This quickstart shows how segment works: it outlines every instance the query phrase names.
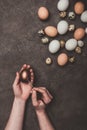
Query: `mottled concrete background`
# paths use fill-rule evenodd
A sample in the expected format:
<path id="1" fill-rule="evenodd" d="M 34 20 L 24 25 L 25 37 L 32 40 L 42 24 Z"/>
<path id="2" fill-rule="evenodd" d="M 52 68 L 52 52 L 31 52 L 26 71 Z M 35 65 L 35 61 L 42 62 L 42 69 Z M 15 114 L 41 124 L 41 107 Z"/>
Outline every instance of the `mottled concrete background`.
<path id="1" fill-rule="evenodd" d="M 35 72 L 35 86 L 46 86 L 50 91 L 53 94 L 54 98 L 53 102 L 48 106 L 47 111 L 50 118 L 56 130 L 87 130 L 87 37 L 83 38 L 86 42 L 85 46 L 81 55 L 76 55 L 76 64 L 69 64 L 62 68 L 57 65 L 56 61 L 57 55 L 61 52 L 65 52 L 62 50 L 55 55 L 51 55 L 48 51 L 48 45 L 45 46 L 41 44 L 40 40 L 37 34 L 38 30 L 48 25 L 52 25 L 56 26 L 59 20 L 58 11 L 56 7 L 58 0 L 0 0 L 0 130 L 3 130 L 8 119 L 11 110 L 13 99 L 12 83 L 13 83 L 15 76 L 15 72 L 19 70 L 21 66 L 25 63 L 30 64 L 33 68 Z M 26 110 L 24 124 L 24 130 L 39 130 L 37 119 L 34 110 L 32 106 L 31 101 L 28 100 Z M 49 9 L 51 16 L 47 22 L 41 22 L 37 16 L 37 12 L 38 8 L 43 5 Z M 77 16 L 75 21 L 70 21 L 66 18 L 70 23 L 75 23 L 76 26 L 79 27 L 83 26 L 84 28 L 87 24 L 80 23 L 79 16 Z M 50 67 L 45 64 L 45 58 L 49 56 L 53 59 L 53 63 Z M 68 39 L 73 36 L 72 32 L 71 34 L 67 33 L 67 35 L 63 36 L 58 36 L 57 39 L 63 39 L 61 38 Z M 73 11 L 73 6 L 76 0 L 70 0 L 70 7 L 68 11 Z M 86 6 L 87 8 L 87 1 L 84 0 Z M 69 55 L 73 55 L 70 52 Z"/>

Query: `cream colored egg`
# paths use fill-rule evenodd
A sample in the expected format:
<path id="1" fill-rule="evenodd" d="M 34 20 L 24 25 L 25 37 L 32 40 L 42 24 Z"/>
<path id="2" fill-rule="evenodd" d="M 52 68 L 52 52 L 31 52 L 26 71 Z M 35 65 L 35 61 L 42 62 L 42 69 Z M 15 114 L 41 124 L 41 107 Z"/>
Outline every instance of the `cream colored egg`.
<path id="1" fill-rule="evenodd" d="M 65 46 L 66 50 L 71 51 L 73 51 L 77 46 L 77 40 L 73 38 L 72 38 L 68 40 L 67 39 Z"/>
<path id="2" fill-rule="evenodd" d="M 68 22 L 64 20 L 61 20 L 57 25 L 57 29 L 59 34 L 61 35 L 65 34 L 68 30 Z"/>
<path id="3" fill-rule="evenodd" d="M 85 23 L 87 23 L 87 10 L 85 10 L 81 15 L 81 21 Z"/>
<path id="4" fill-rule="evenodd" d="M 59 0 L 57 6 L 58 10 L 61 11 L 66 11 L 69 6 L 69 0 Z"/>
<path id="5" fill-rule="evenodd" d="M 49 45 L 49 52 L 53 54 L 59 51 L 60 47 L 60 42 L 57 40 L 52 40 Z"/>
<path id="6" fill-rule="evenodd" d="M 47 26 L 44 30 L 47 36 L 51 37 L 55 37 L 58 33 L 57 28 L 53 26 Z"/>

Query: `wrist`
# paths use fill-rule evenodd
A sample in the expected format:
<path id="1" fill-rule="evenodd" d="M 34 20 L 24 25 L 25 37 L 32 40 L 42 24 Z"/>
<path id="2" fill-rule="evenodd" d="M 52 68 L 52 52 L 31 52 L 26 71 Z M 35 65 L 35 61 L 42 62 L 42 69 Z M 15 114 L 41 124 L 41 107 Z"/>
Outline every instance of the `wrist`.
<path id="1" fill-rule="evenodd" d="M 46 114 L 46 113 L 45 109 L 41 110 L 35 110 L 35 111 L 37 115 L 37 116 Z"/>
<path id="2" fill-rule="evenodd" d="M 26 101 L 20 98 L 16 97 L 15 96 L 14 100 L 17 104 L 24 105 L 25 105 Z"/>

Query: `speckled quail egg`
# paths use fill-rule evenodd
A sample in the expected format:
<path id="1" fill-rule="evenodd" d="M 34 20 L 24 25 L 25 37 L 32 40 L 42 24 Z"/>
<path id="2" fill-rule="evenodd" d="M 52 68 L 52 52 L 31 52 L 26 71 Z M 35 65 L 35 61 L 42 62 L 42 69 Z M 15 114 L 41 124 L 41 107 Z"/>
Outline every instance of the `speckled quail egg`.
<path id="1" fill-rule="evenodd" d="M 48 37 L 47 38 L 46 36 L 41 39 L 41 40 L 43 44 L 46 44 L 50 42 L 48 41 L 50 41 Z"/>
<path id="2" fill-rule="evenodd" d="M 75 61 L 75 56 L 71 57 L 70 56 L 69 61 L 70 63 L 74 63 Z"/>
<path id="3" fill-rule="evenodd" d="M 52 40 L 49 45 L 49 52 L 52 53 L 56 53 L 60 48 L 60 42 L 57 40 Z"/>
<path id="4" fill-rule="evenodd" d="M 46 59 L 46 64 L 50 65 L 52 63 L 52 59 L 49 57 L 47 58 Z"/>
<path id="5" fill-rule="evenodd" d="M 68 30 L 68 22 L 64 20 L 61 20 L 57 25 L 57 29 L 59 34 L 61 35 L 65 34 Z"/>
<path id="6" fill-rule="evenodd" d="M 65 45 L 66 50 L 71 51 L 73 51 L 77 46 L 77 40 L 73 38 L 72 38 L 68 40 L 67 41 Z"/>
<path id="7" fill-rule="evenodd" d="M 66 11 L 69 6 L 69 0 L 59 0 L 57 6 L 58 10 L 61 11 Z"/>
<path id="8" fill-rule="evenodd" d="M 45 34 L 44 29 L 42 29 L 38 31 L 38 35 L 41 37 L 43 37 Z"/>
<path id="9" fill-rule="evenodd" d="M 75 30 L 75 26 L 76 25 L 72 24 L 70 25 L 69 26 L 69 31 L 74 31 Z"/>
<path id="10" fill-rule="evenodd" d="M 65 11 L 61 11 L 60 13 L 59 11 L 59 15 L 61 18 L 65 18 L 67 14 Z"/>
<path id="11" fill-rule="evenodd" d="M 68 16 L 70 20 L 76 19 L 75 18 L 75 13 L 73 12 L 69 12 Z"/>
<path id="12" fill-rule="evenodd" d="M 76 47 L 75 52 L 79 54 L 82 52 L 81 48 L 80 47 Z"/>
<path id="13" fill-rule="evenodd" d="M 87 23 L 87 10 L 85 10 L 81 15 L 81 21 L 85 23 Z"/>
<path id="14" fill-rule="evenodd" d="M 82 40 L 78 40 L 78 42 L 77 42 L 79 47 L 83 47 L 84 46 L 84 42 Z"/>

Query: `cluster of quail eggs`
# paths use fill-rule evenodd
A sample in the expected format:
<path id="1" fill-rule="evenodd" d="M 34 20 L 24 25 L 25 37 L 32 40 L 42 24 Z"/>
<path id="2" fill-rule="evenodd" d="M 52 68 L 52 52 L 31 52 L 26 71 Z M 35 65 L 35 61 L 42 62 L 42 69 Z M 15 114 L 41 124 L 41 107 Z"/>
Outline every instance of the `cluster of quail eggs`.
<path id="1" fill-rule="evenodd" d="M 61 20 L 57 23 L 57 27 L 53 26 L 48 26 L 43 29 L 39 30 L 38 33 L 41 39 L 41 41 L 43 44 L 47 44 L 48 42 L 48 49 L 51 54 L 53 54 L 57 53 L 60 49 L 65 48 L 68 52 L 74 51 L 79 54 L 82 52 L 82 47 L 83 47 L 85 43 L 84 43 L 83 39 L 87 33 L 87 27 L 83 28 L 83 27 L 76 28 L 75 24 L 69 24 L 69 22 L 64 18 L 68 17 L 69 20 L 73 20 L 74 21 L 77 15 L 79 15 L 81 22 L 85 23 L 86 25 L 87 21 L 87 10 L 85 10 L 85 6 L 83 2 L 79 1 L 74 4 L 74 11 L 72 11 L 68 12 L 67 10 L 69 6 L 69 0 L 59 0 L 57 4 L 58 12 L 59 12 L 59 16 Z M 61 52 L 63 53 L 58 54 L 57 61 L 58 65 L 63 66 L 69 61 L 69 62 L 73 63 L 75 60 L 75 56 L 70 57 L 65 53 Z M 45 7 L 40 7 L 38 10 L 38 17 L 42 20 L 47 20 L 49 16 L 49 10 Z M 66 41 L 64 39 L 65 35 L 69 32 L 73 32 L 73 34 L 72 38 L 71 38 Z M 49 56 L 46 60 L 46 64 L 51 64 L 52 62 L 52 60 Z M 59 35 L 63 36 L 63 38 L 62 40 L 58 40 L 54 38 L 58 36 Z"/>

